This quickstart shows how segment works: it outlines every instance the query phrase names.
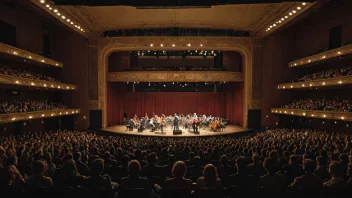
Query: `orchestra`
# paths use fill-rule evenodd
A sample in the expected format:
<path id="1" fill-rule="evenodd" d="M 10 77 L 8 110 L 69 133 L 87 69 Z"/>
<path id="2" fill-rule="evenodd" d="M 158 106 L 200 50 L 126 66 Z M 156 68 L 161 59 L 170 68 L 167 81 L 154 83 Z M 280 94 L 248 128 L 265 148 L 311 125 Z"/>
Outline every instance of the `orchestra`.
<path id="1" fill-rule="evenodd" d="M 184 115 L 182 114 L 177 115 L 176 113 L 172 116 L 173 115 L 166 116 L 163 114 L 159 116 L 153 112 L 153 116 L 149 118 L 147 113 L 145 113 L 145 116 L 140 118 L 137 117 L 137 114 L 134 114 L 133 118 L 128 121 L 126 128 L 126 130 L 128 129 L 132 132 L 134 127 L 140 130 L 138 131 L 142 131 L 147 128 L 150 128 L 150 132 L 154 132 L 159 129 L 163 133 L 165 128 L 170 125 L 172 130 L 179 130 L 179 124 L 184 128 L 182 129 L 187 129 L 191 132 L 193 128 L 193 133 L 198 134 L 200 133 L 200 129 L 205 129 L 203 130 L 209 129 L 215 132 L 220 130 L 226 128 L 227 121 L 223 119 L 218 117 L 214 117 L 211 115 L 207 116 L 204 114 L 197 115 L 196 113 Z"/>

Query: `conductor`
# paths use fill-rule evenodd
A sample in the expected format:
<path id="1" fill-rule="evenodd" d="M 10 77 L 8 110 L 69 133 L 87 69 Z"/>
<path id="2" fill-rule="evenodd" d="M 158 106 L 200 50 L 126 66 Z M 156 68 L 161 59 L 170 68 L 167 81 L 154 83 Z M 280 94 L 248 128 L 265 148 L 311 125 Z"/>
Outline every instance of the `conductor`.
<path id="1" fill-rule="evenodd" d="M 179 130 L 179 118 L 175 112 L 173 122 L 173 130 Z"/>

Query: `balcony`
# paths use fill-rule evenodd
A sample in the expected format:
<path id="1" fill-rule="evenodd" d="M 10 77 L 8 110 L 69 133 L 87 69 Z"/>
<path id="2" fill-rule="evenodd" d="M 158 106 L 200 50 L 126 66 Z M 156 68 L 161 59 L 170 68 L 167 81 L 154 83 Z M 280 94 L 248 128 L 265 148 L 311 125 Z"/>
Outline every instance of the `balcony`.
<path id="1" fill-rule="evenodd" d="M 21 113 L 1 114 L 0 115 L 0 123 L 8 123 L 12 122 L 28 120 L 45 118 L 50 117 L 64 116 L 69 115 L 78 114 L 80 113 L 80 109 L 61 109 L 59 110 L 37 111 Z"/>
<path id="2" fill-rule="evenodd" d="M 62 68 L 63 67 L 63 63 L 44 57 L 37 54 L 8 45 L 4 44 L 5 43 L 0 43 L 0 51 L 1 57 L 2 57 L 13 60 L 22 61 L 28 63 L 32 63 L 49 66 L 58 67 Z"/>
<path id="3" fill-rule="evenodd" d="M 295 116 L 312 118 L 327 119 L 333 120 L 337 120 L 352 121 L 352 112 L 339 112 L 329 111 L 309 110 L 296 109 L 276 108 L 271 108 L 271 112 L 275 114 L 279 114 Z"/>
<path id="4" fill-rule="evenodd" d="M 277 85 L 277 89 L 304 89 L 318 87 L 324 87 L 337 86 L 348 85 L 352 84 L 352 77 L 351 75 L 349 76 L 344 76 L 333 78 L 324 79 L 311 81 L 299 82 L 285 83 L 279 84 Z"/>
<path id="5" fill-rule="evenodd" d="M 240 82 L 244 81 L 244 74 L 240 72 L 213 71 L 135 71 L 133 72 L 112 72 L 108 73 L 108 77 L 107 78 L 109 82 Z"/>

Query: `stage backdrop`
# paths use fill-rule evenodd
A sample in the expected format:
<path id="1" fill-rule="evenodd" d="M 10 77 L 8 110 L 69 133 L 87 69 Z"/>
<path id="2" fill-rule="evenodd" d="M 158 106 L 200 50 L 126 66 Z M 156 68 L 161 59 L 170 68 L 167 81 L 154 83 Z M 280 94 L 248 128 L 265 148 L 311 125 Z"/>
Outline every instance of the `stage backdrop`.
<path id="1" fill-rule="evenodd" d="M 224 92 L 126 92 L 126 84 L 118 83 L 108 83 L 107 88 L 108 92 L 107 103 L 107 116 L 108 126 L 118 125 L 123 124 L 124 111 L 127 113 L 128 117 L 132 117 L 135 113 L 139 117 L 144 116 L 147 112 L 149 117 L 154 113 L 158 115 L 164 114 L 166 115 L 194 113 L 217 116 L 229 119 L 229 124 L 238 125 L 243 126 L 243 83 L 228 83 L 224 85 Z"/>

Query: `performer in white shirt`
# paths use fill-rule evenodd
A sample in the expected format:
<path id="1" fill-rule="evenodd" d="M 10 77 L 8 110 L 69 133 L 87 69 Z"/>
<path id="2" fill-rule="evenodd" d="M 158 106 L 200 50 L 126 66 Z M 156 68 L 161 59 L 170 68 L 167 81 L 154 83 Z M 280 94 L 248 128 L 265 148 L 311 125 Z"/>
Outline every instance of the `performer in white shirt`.
<path id="1" fill-rule="evenodd" d="M 193 118 L 194 119 L 198 119 L 198 117 L 196 113 L 194 113 Z"/>
<path id="2" fill-rule="evenodd" d="M 154 132 L 155 128 L 154 119 L 156 118 L 152 117 L 150 120 L 151 130 L 151 132 Z"/>

